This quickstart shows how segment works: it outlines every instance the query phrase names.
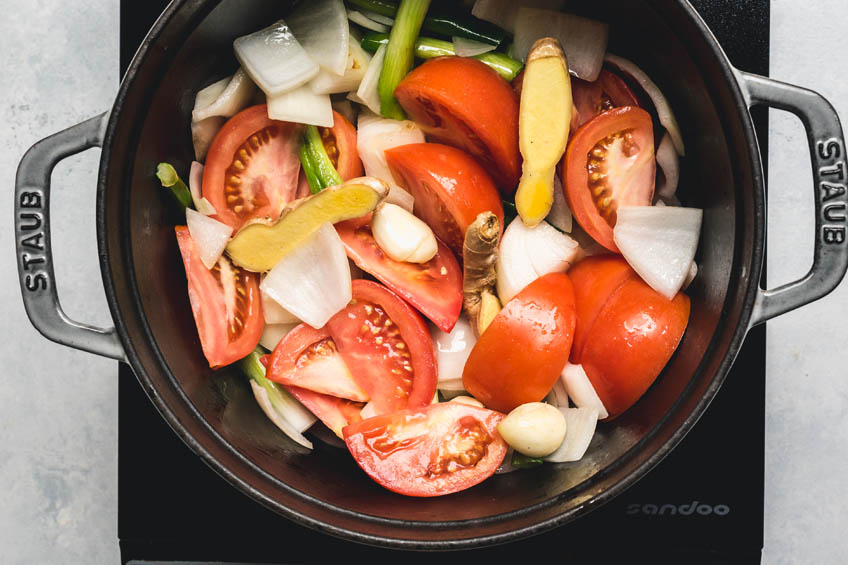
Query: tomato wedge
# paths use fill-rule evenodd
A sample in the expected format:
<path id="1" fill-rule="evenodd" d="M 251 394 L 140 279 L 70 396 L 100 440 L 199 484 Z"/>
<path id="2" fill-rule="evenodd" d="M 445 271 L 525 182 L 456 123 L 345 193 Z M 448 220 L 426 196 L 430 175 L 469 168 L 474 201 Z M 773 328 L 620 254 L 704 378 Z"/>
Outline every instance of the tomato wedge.
<path id="1" fill-rule="evenodd" d="M 353 281 L 353 299 L 347 307 L 330 319 L 326 326 L 354 378 L 370 397 L 375 413 L 380 414 L 424 406 L 431 402 L 436 390 L 436 365 L 433 342 L 426 324 L 414 309 L 387 288 L 377 283 L 361 279 Z"/>
<path id="2" fill-rule="evenodd" d="M 343 431 L 344 427 L 362 420 L 361 411 L 365 404 L 325 394 L 318 393 L 307 389 L 289 385 L 282 385 L 290 393 L 338 437 L 343 440 Z"/>
<path id="3" fill-rule="evenodd" d="M 576 338 L 571 353 L 571 362 L 582 365 L 611 418 L 618 416 L 636 402 L 654 382 L 676 349 L 686 329 L 690 311 L 690 300 L 681 292 L 670 301 L 649 287 L 627 264 L 620 256 L 609 255 L 586 258 L 569 271 L 578 301 Z"/>
<path id="4" fill-rule="evenodd" d="M 444 495 L 463 490 L 481 482 L 493 474 L 501 463 L 507 451 L 507 445 L 496 430 L 504 415 L 482 408 L 452 402 L 431 405 L 417 410 L 408 410 L 371 418 L 349 425 L 342 430 L 346 444 L 357 463 L 371 478 L 387 489 L 407 496 L 428 497 Z"/>
<path id="5" fill-rule="evenodd" d="M 326 426 L 343 440 L 342 429 L 348 424 L 358 422 L 362 420 L 360 413 L 365 404 L 334 396 L 317 392 L 297 386 L 283 384 L 284 388 L 290 393 Z M 271 355 L 264 355 L 259 360 L 267 369 L 271 363 Z M 270 374 L 266 371 L 266 375 L 270 378 Z"/>
<path id="6" fill-rule="evenodd" d="M 578 129 L 569 142 L 566 153 L 560 165 L 566 198 L 577 222 L 593 239 L 611 251 L 618 252 L 613 236 L 618 206 L 651 206 L 655 182 L 656 164 L 654 153 L 653 127 L 650 115 L 639 107 L 625 106 L 604 112 Z"/>
<path id="7" fill-rule="evenodd" d="M 569 358 L 576 321 L 574 291 L 568 275 L 561 273 L 550 273 L 532 282 L 504 306 L 473 347 L 463 371 L 463 385 L 466 390 L 488 407 L 505 413 L 522 404 L 542 400 L 552 388 Z"/>
<path id="8" fill-rule="evenodd" d="M 588 330 L 593 324 L 608 297 L 613 293 L 628 279 L 632 277 L 633 271 L 627 263 L 619 255 L 611 254 L 594 256 L 585 266 L 583 261 L 578 262 L 576 266 L 570 269 L 568 273 L 574 288 L 577 320 L 582 323 L 576 325 L 572 349 L 572 358 L 577 358 L 582 350 L 587 338 Z"/>
<path id="9" fill-rule="evenodd" d="M 598 79 L 591 83 L 572 76 L 572 96 L 579 115 L 578 125 L 581 126 L 602 113 L 616 107 L 629 106 L 640 106 L 636 96 L 623 79 L 605 69 L 600 72 Z"/>
<path id="10" fill-rule="evenodd" d="M 422 129 L 431 140 L 460 148 L 472 155 L 492 177 L 502 192 L 508 196 L 515 192 L 521 171 L 521 158 L 518 145 L 518 99 L 510 84 L 483 63 L 472 58 L 454 57 L 441 57 L 427 61 L 408 74 L 395 89 L 395 97 L 407 113 Z"/>
<path id="11" fill-rule="evenodd" d="M 338 351 L 334 341 L 326 329 L 317 330 L 306 324 L 301 324 L 286 335 L 274 350 L 280 349 L 280 354 L 274 355 L 267 376 L 271 380 L 281 384 L 295 386 L 319 393 L 366 403 L 370 397 L 356 382 Z"/>
<path id="12" fill-rule="evenodd" d="M 457 256 L 461 256 L 465 233 L 468 227 L 481 212 L 491 211 L 498 217 L 502 231 L 504 223 L 503 208 L 497 189 L 486 171 L 467 153 L 446 145 L 431 143 L 419 143 L 396 147 L 385 152 L 387 162 L 396 181 L 415 197 L 415 213 L 432 228 L 436 236 L 444 242 Z"/>
<path id="13" fill-rule="evenodd" d="M 445 332 L 450 332 L 459 317 L 462 306 L 462 273 L 456 259 L 448 248 L 438 239 L 438 254 L 430 261 L 423 264 L 396 261 L 388 257 L 380 248 L 374 239 L 369 225 L 359 225 L 352 221 L 336 224 L 336 229 L 346 248 L 348 256 L 356 265 L 382 282 L 417 309 Z"/>
<path id="14" fill-rule="evenodd" d="M 340 420 L 350 421 L 350 403 L 340 403 L 306 394 L 302 391 L 351 400 L 370 400 L 377 414 L 424 406 L 432 400 L 436 386 L 436 368 L 432 339 L 425 323 L 414 309 L 384 286 L 367 280 L 354 280 L 352 302 L 331 319 L 324 328 L 317 330 L 305 324 L 300 325 L 281 340 L 272 353 L 268 366 L 267 379 L 300 389 L 291 392 L 300 399 L 302 395 L 319 406 L 316 416 L 337 432 Z"/>
<path id="15" fill-rule="evenodd" d="M 215 218 L 237 230 L 249 219 L 266 217 L 278 218 L 285 205 L 295 198 L 300 167 L 298 152 L 302 129 L 301 125 L 268 119 L 266 105 L 259 105 L 245 109 L 228 120 L 215 137 L 209 149 L 202 184 L 202 193 L 217 211 Z"/>
<path id="16" fill-rule="evenodd" d="M 263 330 L 264 320 L 261 305 L 258 275 L 233 266 L 227 258 L 222 256 L 214 267 L 210 270 L 205 267 L 186 226 L 177 226 L 175 230 L 179 248 L 182 256 L 188 283 L 188 293 L 203 352 L 210 366 L 214 368 L 230 364 L 246 356 L 257 346 Z"/>
<path id="17" fill-rule="evenodd" d="M 343 116 L 337 112 L 333 110 L 334 123 L 332 128 L 318 127 L 323 144 L 329 158 L 344 182 L 364 175 L 364 169 L 357 150 L 357 133 L 353 125 Z"/>

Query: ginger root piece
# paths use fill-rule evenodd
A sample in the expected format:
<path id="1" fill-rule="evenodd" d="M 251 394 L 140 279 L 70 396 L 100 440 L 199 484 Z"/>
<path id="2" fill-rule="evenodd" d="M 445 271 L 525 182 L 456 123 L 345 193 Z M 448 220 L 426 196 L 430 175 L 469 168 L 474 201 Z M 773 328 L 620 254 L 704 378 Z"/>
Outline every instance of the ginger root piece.
<path id="1" fill-rule="evenodd" d="M 500 229 L 500 222 L 493 212 L 488 211 L 480 214 L 468 228 L 466 232 L 463 247 L 463 264 L 464 268 L 463 289 L 463 303 L 476 333 L 481 334 L 500 310 L 500 303 L 494 291 L 497 276 L 496 269 Z"/>
<path id="2" fill-rule="evenodd" d="M 247 270 L 257 272 L 269 271 L 286 255 L 301 244 L 325 222 L 335 223 L 363 216 L 373 211 L 388 193 L 388 186 L 381 181 L 365 177 L 351 180 L 341 186 L 328 188 L 318 193 L 294 202 L 275 223 L 264 220 L 258 220 L 243 226 L 227 245 L 226 252 L 234 263 Z"/>
<path id="3" fill-rule="evenodd" d="M 523 171 L 516 195 L 516 208 L 523 222 L 530 227 L 535 226 L 546 217 L 553 203 L 555 169 L 565 151 L 572 119 L 573 104 L 570 78 L 564 53 L 558 39 L 547 37 L 535 42 L 527 58 L 519 111 L 519 146 L 523 159 Z"/>

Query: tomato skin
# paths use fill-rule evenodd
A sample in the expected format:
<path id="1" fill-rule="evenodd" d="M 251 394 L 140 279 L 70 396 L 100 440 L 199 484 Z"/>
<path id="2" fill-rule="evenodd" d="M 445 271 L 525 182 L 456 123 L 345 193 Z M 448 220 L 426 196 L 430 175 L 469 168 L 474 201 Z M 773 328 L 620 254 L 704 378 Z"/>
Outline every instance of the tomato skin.
<path id="1" fill-rule="evenodd" d="M 560 164 L 560 173 L 567 201 L 577 222 L 593 239 L 611 251 L 619 252 L 614 240 L 615 210 L 620 206 L 651 206 L 656 172 L 656 162 L 654 156 L 653 125 L 650 115 L 639 107 L 625 106 L 604 112 L 579 128 L 570 139 L 565 155 Z M 590 186 L 589 165 L 594 157 L 590 154 L 607 140 L 615 138 L 613 148 L 605 148 L 597 165 L 604 176 L 600 181 L 605 188 L 603 194 L 596 196 Z M 637 152 L 629 157 L 621 153 L 625 137 L 636 146 Z M 598 208 L 607 200 L 603 215 Z M 611 171 L 616 164 L 622 166 Z"/>
<path id="2" fill-rule="evenodd" d="M 597 80 L 593 82 L 589 82 L 572 77 L 572 90 L 574 103 L 579 115 L 578 126 L 583 125 L 603 112 L 615 107 L 630 106 L 640 106 L 638 99 L 626 83 L 620 77 L 603 68 L 600 73 Z"/>
<path id="3" fill-rule="evenodd" d="M 463 388 L 488 407 L 506 413 L 523 403 L 541 401 L 552 388 L 569 358 L 576 321 L 574 289 L 568 275 L 561 273 L 552 273 L 541 277 L 524 288 L 515 298 L 508 302 L 475 344 L 466 363 L 463 373 Z"/>
<path id="4" fill-rule="evenodd" d="M 454 57 L 441 57 L 427 61 L 408 74 L 395 89 L 395 97 L 407 113 L 422 129 L 430 140 L 460 148 L 472 155 L 492 177 L 503 194 L 511 196 L 516 190 L 521 171 L 521 159 L 518 143 L 518 99 L 510 84 L 483 63 L 472 58 Z"/>
<path id="5" fill-rule="evenodd" d="M 299 401 L 338 437 L 343 440 L 342 431 L 344 427 L 362 420 L 360 413 L 364 404 L 290 385 L 282 386 Z"/>
<path id="6" fill-rule="evenodd" d="M 407 496 L 428 497 L 444 495 L 463 490 L 481 482 L 493 474 L 501 463 L 507 451 L 507 445 L 496 430 L 504 415 L 482 408 L 452 402 L 430 405 L 417 410 L 408 410 L 368 419 L 344 427 L 343 432 L 346 445 L 359 466 L 374 480 L 387 489 Z"/>
<path id="7" fill-rule="evenodd" d="M 630 267 L 619 255 L 609 254 L 591 257 L 592 261 L 586 260 L 580 261 L 567 272 L 574 287 L 577 321 L 571 353 L 571 358 L 578 358 L 586 341 L 589 330 L 606 302 L 607 298 L 619 288 L 623 283 L 634 275 L 634 271 Z"/>
<path id="8" fill-rule="evenodd" d="M 298 152 L 302 129 L 302 125 L 268 119 L 266 105 L 257 105 L 243 110 L 228 120 L 217 134 L 210 146 L 205 165 L 202 184 L 202 196 L 207 198 L 216 210 L 215 218 L 237 230 L 250 219 L 263 217 L 278 218 L 286 204 L 294 199 L 297 188 L 300 163 Z M 245 189 L 251 195 L 246 201 L 244 197 Z M 235 202 L 230 201 L 233 196 L 238 197 Z"/>
<path id="9" fill-rule="evenodd" d="M 319 128 L 326 151 L 343 181 L 363 176 L 364 170 L 357 149 L 357 134 L 355 128 L 344 116 L 333 110 L 334 123 L 332 128 Z"/>
<path id="10" fill-rule="evenodd" d="M 582 348 L 572 349 L 571 362 L 582 365 L 611 418 L 618 416 L 635 403 L 653 383 L 668 362 L 680 342 L 687 326 L 690 312 L 690 299 L 681 292 L 670 301 L 649 287 L 626 263 L 623 258 L 615 256 L 588 257 L 578 265 L 582 269 L 573 276 L 576 295 L 590 305 L 578 309 L 577 330 L 584 341 Z M 622 269 L 626 269 L 626 276 L 616 284 L 609 282 L 620 275 Z M 608 281 L 602 289 L 594 289 L 596 279 Z"/>
<path id="11" fill-rule="evenodd" d="M 445 332 L 450 332 L 459 317 L 462 306 L 462 272 L 456 259 L 444 243 L 438 240 L 438 253 L 432 260 L 424 264 L 394 261 L 381 250 L 374 239 L 369 225 L 362 225 L 360 219 L 336 224 L 336 229 L 346 248 L 348 256 L 359 267 L 376 278 L 423 314 Z"/>
<path id="12" fill-rule="evenodd" d="M 425 322 L 415 310 L 389 289 L 372 281 L 358 279 L 353 281 L 353 300 L 350 305 L 330 319 L 326 326 L 354 378 L 370 396 L 377 414 L 429 405 L 435 393 L 437 377 L 435 352 L 430 333 Z M 378 306 L 392 323 L 387 325 L 384 318 L 376 318 L 381 322 L 378 326 L 372 323 L 377 310 L 372 306 Z M 403 348 L 391 345 L 397 329 L 404 344 Z M 411 365 L 413 378 L 411 385 L 405 381 L 410 371 L 405 367 Z M 396 394 L 398 388 L 409 389 L 405 397 Z M 371 333 L 378 328 L 380 333 Z M 382 355 L 384 361 L 378 362 Z"/>
<path id="13" fill-rule="evenodd" d="M 432 228 L 436 236 L 444 242 L 457 256 L 461 256 L 465 233 L 468 227 L 481 212 L 491 211 L 499 218 L 502 233 L 504 223 L 503 206 L 497 189 L 486 171 L 467 153 L 446 145 L 431 143 L 420 143 L 396 147 L 385 152 L 387 162 L 396 181 L 415 197 L 415 213 Z"/>
<path id="14" fill-rule="evenodd" d="M 186 226 L 176 226 L 175 232 L 185 268 L 188 284 L 188 293 L 202 348 L 210 367 L 215 368 L 230 364 L 248 355 L 257 346 L 264 327 L 264 318 L 261 307 L 258 275 L 233 267 L 224 256 L 213 270 L 206 269 Z M 225 294 L 219 278 L 227 275 L 223 272 L 228 268 L 235 279 L 234 288 L 244 290 L 243 298 L 231 297 L 236 302 L 235 319 L 228 319 Z M 241 322 L 240 329 L 236 331 L 237 319 Z"/>

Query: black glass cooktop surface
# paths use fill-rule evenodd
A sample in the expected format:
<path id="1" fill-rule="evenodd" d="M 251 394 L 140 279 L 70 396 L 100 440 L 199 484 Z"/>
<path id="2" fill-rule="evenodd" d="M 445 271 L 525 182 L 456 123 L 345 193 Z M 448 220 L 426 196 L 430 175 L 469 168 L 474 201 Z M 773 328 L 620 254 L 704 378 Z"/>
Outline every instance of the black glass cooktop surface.
<path id="1" fill-rule="evenodd" d="M 185 562 L 294 563 L 352 560 L 423 562 L 476 559 L 499 561 L 545 557 L 562 561 L 583 558 L 599 564 L 625 558 L 632 563 L 759 563 L 763 540 L 764 391 L 765 387 L 765 328 L 761 325 L 750 333 L 728 378 L 706 414 L 675 450 L 641 481 L 610 503 L 580 519 L 542 535 L 498 547 L 459 553 L 423 554 L 373 548 L 335 539 L 292 523 L 257 504 L 222 480 L 183 444 L 160 417 L 125 364 L 120 366 L 119 429 L 119 534 L 122 562 Z M 768 75 L 769 0 L 692 0 L 734 63 L 744 70 Z M 163 0 L 121 0 L 121 69 L 125 70 L 140 41 L 167 2 Z M 767 122 L 765 111 L 754 113 L 762 150 L 766 156 Z"/>

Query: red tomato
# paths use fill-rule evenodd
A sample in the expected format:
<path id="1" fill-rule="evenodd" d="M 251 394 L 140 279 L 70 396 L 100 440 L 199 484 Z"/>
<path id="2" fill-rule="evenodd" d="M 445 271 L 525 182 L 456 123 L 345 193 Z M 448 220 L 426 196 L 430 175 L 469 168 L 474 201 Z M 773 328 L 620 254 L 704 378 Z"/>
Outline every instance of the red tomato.
<path id="1" fill-rule="evenodd" d="M 285 205 L 293 199 L 297 188 L 300 163 L 298 152 L 301 137 L 302 125 L 268 119 L 266 105 L 259 105 L 245 109 L 228 120 L 215 137 L 209 149 L 203 176 L 202 195 L 209 200 L 217 212 L 215 218 L 237 230 L 247 221 L 254 218 L 269 217 L 275 219 L 279 217 Z"/>
<path id="2" fill-rule="evenodd" d="M 324 394 L 301 387 L 283 384 L 283 387 L 339 437 L 343 439 L 342 430 L 348 424 L 358 422 L 362 420 L 360 413 L 365 404 L 361 402 L 356 402 L 328 394 Z M 271 355 L 260 356 L 260 361 L 267 369 L 271 363 Z M 300 327 L 309 327 L 304 324 Z M 271 378 L 267 372 L 266 376 Z"/>
<path id="3" fill-rule="evenodd" d="M 313 392 L 341 396 L 355 400 L 370 400 L 378 414 L 423 406 L 432 401 L 436 385 L 436 367 L 432 341 L 426 324 L 412 308 L 388 289 L 376 283 L 363 280 L 353 280 L 353 301 L 318 331 L 303 323 L 281 340 L 272 353 L 267 376 L 271 380 Z M 333 422 L 340 420 L 337 414 L 331 414 Z M 324 416 L 316 411 L 316 416 L 327 422 Z M 331 412 L 326 406 L 324 413 Z"/>
<path id="4" fill-rule="evenodd" d="M 257 274 L 248 272 L 232 265 L 226 257 L 222 257 L 211 270 L 207 269 L 200 259 L 199 253 L 186 226 L 176 226 L 175 231 L 188 282 L 188 293 L 203 352 L 212 368 L 228 365 L 248 355 L 258 344 L 264 325 L 259 289 L 259 279 Z"/>
<path id="5" fill-rule="evenodd" d="M 561 165 L 560 173 L 568 203 L 578 223 L 593 239 L 611 251 L 619 252 L 612 236 L 619 206 L 631 206 L 650 205 L 653 197 L 656 166 L 654 152 L 653 127 L 650 115 L 641 108 L 626 106 L 607 111 L 580 127 L 570 140 Z"/>
<path id="6" fill-rule="evenodd" d="M 552 388 L 569 358 L 576 321 L 574 291 L 568 276 L 562 273 L 550 273 L 534 281 L 508 302 L 475 344 L 465 365 L 463 376 L 463 388 L 488 407 L 506 413 L 523 403 L 541 401 Z"/>
<path id="7" fill-rule="evenodd" d="M 572 96 L 579 115 L 578 125 L 581 126 L 600 114 L 613 108 L 625 106 L 640 106 L 637 97 L 622 79 L 616 75 L 606 70 L 602 70 L 597 80 L 593 82 L 588 82 L 572 76 Z"/>
<path id="8" fill-rule="evenodd" d="M 585 302 L 577 309 L 577 332 L 583 342 L 572 347 L 571 362 L 582 365 L 611 418 L 616 417 L 635 403 L 653 383 L 674 352 L 686 329 L 690 310 L 690 300 L 682 292 L 670 301 L 652 289 L 628 266 L 622 257 L 610 256 L 589 257 L 576 265 L 570 272 L 578 300 Z"/>
<path id="9" fill-rule="evenodd" d="M 343 438 L 342 431 L 344 427 L 362 420 L 360 413 L 365 404 L 333 396 L 312 391 L 307 389 L 289 385 L 282 385 L 290 393 L 342 440 Z"/>
<path id="10" fill-rule="evenodd" d="M 363 270 L 379 280 L 416 308 L 445 332 L 450 332 L 459 317 L 462 306 L 462 272 L 453 254 L 442 242 L 438 241 L 438 254 L 430 261 L 423 264 L 396 261 L 388 257 L 379 247 L 371 234 L 370 225 L 358 225 L 349 221 L 335 225 L 345 246 L 349 257 Z"/>
<path id="11" fill-rule="evenodd" d="M 587 337 L 587 331 L 592 325 L 595 319 L 604 305 L 607 297 L 611 295 L 624 281 L 632 277 L 633 271 L 625 261 L 621 260 L 621 256 L 612 254 L 594 256 L 590 262 L 582 261 L 578 262 L 568 273 L 574 288 L 577 320 L 584 322 L 576 325 L 572 350 L 572 357 L 579 356 Z"/>
<path id="12" fill-rule="evenodd" d="M 358 385 L 338 351 L 336 344 L 327 329 L 316 330 L 307 324 L 301 324 L 286 335 L 275 349 L 275 353 L 279 350 L 279 354 L 274 354 L 267 376 L 270 380 L 283 384 L 295 386 L 319 393 L 366 403 L 369 399 L 368 394 Z"/>
<path id="13" fill-rule="evenodd" d="M 503 415 L 487 409 L 457 403 L 441 403 L 414 410 L 408 410 L 371 418 L 345 427 L 343 431 L 346 444 L 357 463 L 371 478 L 387 489 L 408 496 L 429 497 L 454 493 L 478 484 L 493 474 L 501 463 L 508 447 L 497 431 L 497 425 L 503 419 Z"/>
<path id="14" fill-rule="evenodd" d="M 521 171 L 521 159 L 518 143 L 518 100 L 510 84 L 483 63 L 472 58 L 454 57 L 441 57 L 427 61 L 408 74 L 395 89 L 395 97 L 407 113 L 423 130 L 431 140 L 460 148 L 471 154 L 493 178 L 502 192 L 508 195 L 515 193 Z"/>
<path id="15" fill-rule="evenodd" d="M 504 222 L 503 209 L 499 193 L 486 171 L 466 153 L 449 146 L 432 143 L 420 143 L 396 147 L 385 152 L 387 162 L 396 181 L 415 197 L 415 213 L 432 228 L 436 236 L 444 242 L 457 256 L 461 256 L 465 233 L 468 227 L 481 212 L 491 211 L 498 217 L 502 230 Z"/>
<path id="16" fill-rule="evenodd" d="M 360 279 L 353 281 L 353 299 L 347 307 L 330 319 L 326 326 L 354 378 L 367 393 L 377 414 L 424 406 L 431 402 L 436 390 L 436 363 L 433 343 L 426 324 L 416 311 L 387 288 L 377 283 Z"/>
<path id="17" fill-rule="evenodd" d="M 357 148 L 357 133 L 353 125 L 343 116 L 337 112 L 333 110 L 334 122 L 333 128 L 318 127 L 324 147 L 332 163 L 341 177 L 343 181 L 363 176 L 364 172 Z"/>

